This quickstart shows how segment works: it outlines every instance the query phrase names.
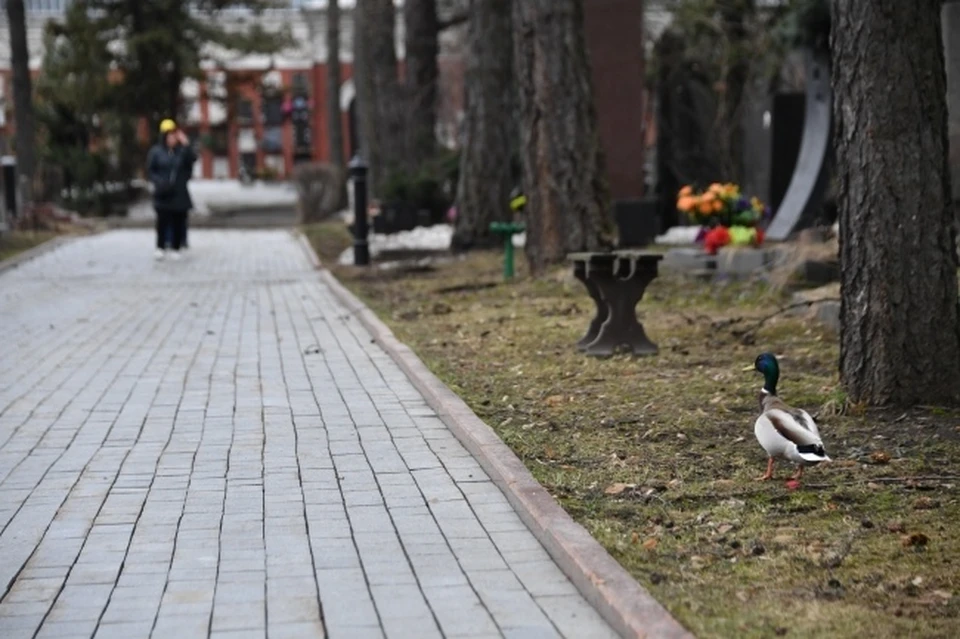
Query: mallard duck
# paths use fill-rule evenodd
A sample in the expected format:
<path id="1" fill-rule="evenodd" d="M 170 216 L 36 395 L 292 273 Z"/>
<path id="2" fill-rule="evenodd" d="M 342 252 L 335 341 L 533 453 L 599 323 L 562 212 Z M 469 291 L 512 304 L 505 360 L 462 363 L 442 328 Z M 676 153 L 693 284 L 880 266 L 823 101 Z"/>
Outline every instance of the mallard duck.
<path id="1" fill-rule="evenodd" d="M 742 370 L 748 371 L 754 369 L 764 375 L 764 384 L 759 396 L 761 413 L 755 423 L 755 436 L 768 455 L 768 463 L 766 473 L 757 480 L 765 481 L 773 478 L 773 467 L 775 458 L 781 458 L 797 463 L 798 469 L 791 482 L 795 487 L 802 477 L 804 468 L 831 459 L 826 455 L 817 426 L 811 416 L 805 411 L 793 408 L 780 399 L 777 394 L 777 385 L 779 378 L 779 366 L 777 358 L 772 353 L 763 353 L 757 357 L 753 366 L 749 366 Z"/>

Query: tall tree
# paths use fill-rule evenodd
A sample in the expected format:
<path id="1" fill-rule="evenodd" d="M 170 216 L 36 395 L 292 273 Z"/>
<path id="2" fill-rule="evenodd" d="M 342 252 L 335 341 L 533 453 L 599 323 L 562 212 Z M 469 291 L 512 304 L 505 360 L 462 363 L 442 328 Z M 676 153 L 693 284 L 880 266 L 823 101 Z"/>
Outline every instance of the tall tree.
<path id="1" fill-rule="evenodd" d="M 355 17 L 354 36 L 357 96 L 362 146 L 366 153 L 370 172 L 369 182 L 375 194 L 381 192 L 384 180 L 400 168 L 404 155 L 402 142 L 402 109 L 395 42 L 396 18 L 393 0 L 358 0 L 354 13 Z"/>
<path id="2" fill-rule="evenodd" d="M 438 64 L 440 24 L 438 18 L 436 0 L 406 0 L 404 7 L 405 45 L 405 89 L 408 102 L 406 127 L 407 135 L 407 162 L 415 167 L 430 159 L 436 151 L 436 132 L 438 91 L 437 87 L 439 74 Z"/>
<path id="3" fill-rule="evenodd" d="M 833 0 L 832 57 L 839 194 L 841 267 L 841 377 L 852 400 L 876 404 L 946 403 L 960 400 L 960 317 L 958 313 L 957 259 L 947 157 L 947 111 L 940 0 Z"/>
<path id="4" fill-rule="evenodd" d="M 513 73 L 511 0 L 470 0 L 466 47 L 464 145 L 461 153 L 456 202 L 457 216 L 451 247 L 458 250 L 491 245 L 496 239 L 489 232 L 489 223 L 511 217 L 508 204 L 512 183 L 510 158 L 516 146 L 517 130 L 515 118 L 516 99 Z"/>
<path id="5" fill-rule="evenodd" d="M 14 109 L 16 154 L 19 174 L 26 189 L 24 195 L 28 202 L 32 197 L 32 185 L 35 167 L 36 147 L 32 85 L 30 72 L 24 0 L 7 0 L 6 5 L 10 36 Z"/>
<path id="6" fill-rule="evenodd" d="M 720 153 L 721 157 L 728 158 L 725 172 L 739 182 L 743 176 L 744 135 L 743 122 L 744 93 L 746 88 L 752 60 L 750 54 L 750 36 L 747 26 L 755 11 L 754 0 L 727 0 L 719 5 L 723 37 L 729 49 L 730 54 L 723 66 L 725 72 L 722 85 L 722 92 L 718 100 L 716 122 L 725 124 L 719 136 Z"/>
<path id="7" fill-rule="evenodd" d="M 202 63 L 208 60 L 214 61 L 228 53 L 276 53 L 291 43 L 289 31 L 269 32 L 255 19 L 241 29 L 239 24 L 217 19 L 221 12 L 228 9 L 244 8 L 256 15 L 276 4 L 271 0 L 168 0 L 164 2 L 148 2 L 125 0 L 75 0 L 75 4 L 83 5 L 95 16 L 99 30 L 112 33 L 125 46 L 115 49 L 115 66 L 124 73 L 118 101 L 133 113 L 147 118 L 153 123 L 164 117 L 177 117 L 181 108 L 181 88 L 184 78 L 203 76 Z"/>
<path id="8" fill-rule="evenodd" d="M 65 187 L 86 190 L 106 179 L 104 154 L 91 151 L 91 142 L 109 129 L 103 125 L 131 122 L 131 117 L 112 117 L 111 105 L 116 87 L 109 78 L 112 57 L 109 50 L 110 37 L 101 31 L 93 17 L 79 2 L 68 7 L 61 21 L 47 23 L 44 36 L 44 58 L 36 89 L 37 105 L 37 120 L 44 140 L 42 157 L 45 163 L 62 169 Z M 124 177 L 132 177 L 131 168 L 142 164 L 139 159 L 135 162 L 120 162 L 120 168 L 129 171 Z"/>
<path id="9" fill-rule="evenodd" d="M 569 251 L 599 250 L 610 245 L 609 191 L 604 173 L 602 152 L 597 127 L 585 41 L 582 0 L 513 0 L 515 73 L 518 83 L 523 177 L 527 206 L 526 252 L 532 273 L 541 272 L 548 264 L 561 262 Z"/>
<path id="10" fill-rule="evenodd" d="M 340 60 L 340 13 L 339 0 L 328 0 L 326 20 L 327 72 L 327 101 L 328 135 L 330 150 L 330 163 L 342 170 L 344 166 L 343 147 L 343 133 L 340 103 L 341 98 L 340 87 L 342 80 Z"/>

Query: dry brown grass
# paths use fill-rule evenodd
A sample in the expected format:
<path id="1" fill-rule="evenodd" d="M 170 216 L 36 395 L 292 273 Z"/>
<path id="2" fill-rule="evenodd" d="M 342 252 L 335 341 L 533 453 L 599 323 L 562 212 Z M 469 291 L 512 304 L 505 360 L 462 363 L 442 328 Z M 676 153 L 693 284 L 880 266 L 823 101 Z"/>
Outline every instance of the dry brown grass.
<path id="1" fill-rule="evenodd" d="M 6 260 L 35 247 L 57 236 L 58 233 L 51 231 L 13 231 L 0 235 L 0 261 Z"/>
<path id="2" fill-rule="evenodd" d="M 572 348 L 591 316 L 591 301 L 564 269 L 542 279 L 528 279 L 521 257 L 517 281 L 501 283 L 499 254 L 483 253 L 427 271 L 401 273 L 334 269 L 343 282 L 361 297 L 514 449 L 541 484 L 683 623 L 701 637 L 954 637 L 960 620 L 960 504 L 957 487 L 960 477 L 960 414 L 944 409 L 885 412 L 847 406 L 836 379 L 837 337 L 799 317 L 779 316 L 760 327 L 752 344 L 744 344 L 740 331 L 785 303 L 785 296 L 763 284 L 734 282 L 720 286 L 666 277 L 654 281 L 639 308 L 649 335 L 662 348 L 658 357 L 590 359 Z M 775 483 L 757 483 L 766 461 L 752 434 L 759 378 L 739 370 L 764 349 L 781 355 L 784 399 L 817 414 L 832 463 L 808 471 L 804 487 L 792 493 L 784 486 L 785 466 Z"/>

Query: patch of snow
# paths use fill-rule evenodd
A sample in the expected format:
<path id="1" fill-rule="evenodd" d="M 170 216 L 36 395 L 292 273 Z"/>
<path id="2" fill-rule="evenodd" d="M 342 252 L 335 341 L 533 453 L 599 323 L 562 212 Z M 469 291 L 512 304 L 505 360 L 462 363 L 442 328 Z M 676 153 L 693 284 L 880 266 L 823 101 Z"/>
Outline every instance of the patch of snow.
<path id="1" fill-rule="evenodd" d="M 295 187 L 289 183 L 266 183 L 257 181 L 247 186 L 236 180 L 192 180 L 187 184 L 194 203 L 194 211 L 200 215 L 209 215 L 211 210 L 228 209 L 240 210 L 244 209 L 287 208 L 295 205 L 297 198 Z"/>
<path id="2" fill-rule="evenodd" d="M 656 244 L 667 245 L 685 245 L 694 244 L 700 231 L 700 226 L 677 226 L 669 228 L 667 232 L 659 236 L 655 240 Z"/>
<path id="3" fill-rule="evenodd" d="M 428 227 L 418 227 L 409 231 L 403 231 L 388 235 L 371 233 L 368 237 L 368 244 L 372 260 L 385 251 L 411 250 L 443 252 L 449 248 L 453 232 L 453 227 L 445 223 Z M 338 263 L 344 265 L 353 263 L 353 251 L 352 247 L 345 250 L 338 259 Z M 523 248 L 525 241 L 525 234 L 521 233 L 513 236 L 513 245 L 517 248 Z"/>
<path id="4" fill-rule="evenodd" d="M 289 183 L 266 183 L 258 181 L 246 186 L 237 180 L 192 179 L 188 183 L 188 189 L 194 204 L 193 214 L 201 217 L 210 215 L 211 211 L 228 209 L 233 210 L 278 208 L 285 209 L 295 206 L 297 197 L 295 187 Z M 147 198 L 131 205 L 128 209 L 128 218 L 140 220 L 153 218 L 154 212 L 151 199 Z"/>

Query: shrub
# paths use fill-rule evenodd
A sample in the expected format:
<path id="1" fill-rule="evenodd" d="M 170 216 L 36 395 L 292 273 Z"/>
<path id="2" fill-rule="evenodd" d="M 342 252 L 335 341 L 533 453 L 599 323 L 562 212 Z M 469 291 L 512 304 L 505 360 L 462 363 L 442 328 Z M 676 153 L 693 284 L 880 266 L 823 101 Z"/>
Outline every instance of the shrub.
<path id="1" fill-rule="evenodd" d="M 415 171 L 395 171 L 389 175 L 382 185 L 382 199 L 386 204 L 407 204 L 419 210 L 429 210 L 435 219 L 441 219 L 451 205 L 455 194 L 459 168 L 459 153 L 447 152 L 437 156 L 431 161 L 422 165 Z"/>
<path id="2" fill-rule="evenodd" d="M 333 215 L 342 207 L 345 191 L 345 177 L 342 170 L 333 165 L 322 163 L 299 164 L 294 170 L 292 177 L 298 193 L 298 214 L 300 223 L 305 224 L 321 222 Z"/>

